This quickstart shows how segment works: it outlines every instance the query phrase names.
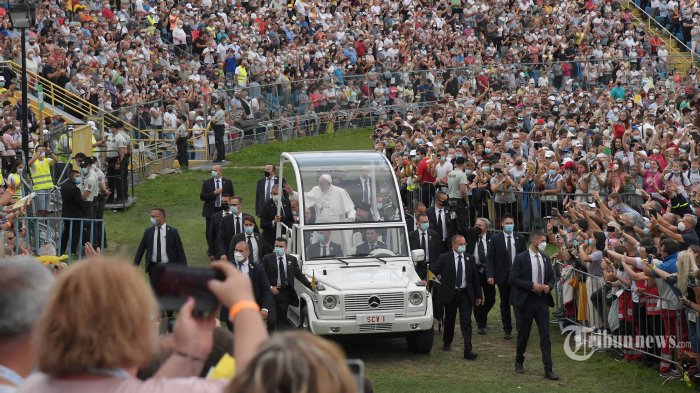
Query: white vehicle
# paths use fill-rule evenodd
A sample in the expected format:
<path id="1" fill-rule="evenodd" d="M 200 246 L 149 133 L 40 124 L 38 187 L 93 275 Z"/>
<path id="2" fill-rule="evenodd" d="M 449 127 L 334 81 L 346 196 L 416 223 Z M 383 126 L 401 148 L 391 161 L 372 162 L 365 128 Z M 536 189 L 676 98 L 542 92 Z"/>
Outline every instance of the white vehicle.
<path id="1" fill-rule="evenodd" d="M 320 335 L 379 334 L 389 336 L 406 336 L 409 351 L 416 353 L 427 353 L 431 351 L 434 336 L 432 303 L 427 290 L 414 269 L 414 261 L 423 260 L 423 249 L 409 252 L 407 231 L 399 198 L 399 188 L 389 161 L 380 153 L 350 151 L 328 152 L 282 153 L 279 169 L 281 178 L 297 185 L 291 199 L 297 200 L 299 213 L 292 228 L 279 226 L 289 240 L 288 244 L 289 252 L 297 256 L 302 270 L 315 288 L 311 290 L 296 280 L 295 288 L 299 296 L 299 307 L 290 307 L 288 318 L 297 326 Z M 285 166 L 293 168 L 295 180 L 284 174 Z"/>

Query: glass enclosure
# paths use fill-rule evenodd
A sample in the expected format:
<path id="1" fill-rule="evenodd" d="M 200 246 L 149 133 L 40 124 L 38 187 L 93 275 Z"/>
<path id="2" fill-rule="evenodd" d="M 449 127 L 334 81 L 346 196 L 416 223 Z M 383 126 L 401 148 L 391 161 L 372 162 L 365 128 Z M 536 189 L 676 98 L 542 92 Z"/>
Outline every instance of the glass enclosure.
<path id="1" fill-rule="evenodd" d="M 405 231 L 403 226 L 397 227 L 382 227 L 357 229 L 325 230 L 305 229 L 304 233 L 305 260 L 336 258 L 369 258 L 401 256 L 408 256 Z"/>
<path id="2" fill-rule="evenodd" d="M 301 190 L 295 190 L 297 197 L 302 198 L 305 211 L 304 225 L 319 224 L 357 222 L 374 222 L 401 221 L 400 205 L 391 168 L 388 162 L 381 154 L 370 152 L 357 152 L 337 153 L 319 152 L 317 153 L 292 153 L 300 171 L 301 183 Z"/>

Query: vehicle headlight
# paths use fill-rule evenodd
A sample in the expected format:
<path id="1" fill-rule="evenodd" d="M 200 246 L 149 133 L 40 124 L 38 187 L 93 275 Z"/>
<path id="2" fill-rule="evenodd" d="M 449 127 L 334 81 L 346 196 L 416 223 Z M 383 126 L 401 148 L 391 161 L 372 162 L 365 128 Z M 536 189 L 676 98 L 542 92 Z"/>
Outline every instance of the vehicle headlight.
<path id="1" fill-rule="evenodd" d="M 333 309 L 337 306 L 338 302 L 336 297 L 334 296 L 325 296 L 323 299 L 323 304 L 324 308 L 329 309 Z"/>
<path id="2" fill-rule="evenodd" d="M 412 305 L 416 306 L 420 305 L 423 301 L 424 300 L 424 296 L 422 292 L 412 292 L 409 296 L 409 300 Z"/>

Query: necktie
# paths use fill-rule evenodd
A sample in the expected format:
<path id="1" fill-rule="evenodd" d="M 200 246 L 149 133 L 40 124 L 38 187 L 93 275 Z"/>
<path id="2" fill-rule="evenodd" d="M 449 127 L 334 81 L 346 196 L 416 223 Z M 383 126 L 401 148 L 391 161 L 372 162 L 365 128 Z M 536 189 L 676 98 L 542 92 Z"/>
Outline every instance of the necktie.
<path id="1" fill-rule="evenodd" d="M 248 261 L 249 263 L 253 263 L 254 261 L 254 256 L 253 258 L 254 250 L 252 242 L 252 236 L 248 235 L 247 238 L 247 242 L 249 249 L 249 254 Z"/>
<path id="2" fill-rule="evenodd" d="M 512 263 L 512 259 L 513 259 L 512 253 L 511 236 L 508 236 L 507 239 L 507 251 L 509 259 L 509 267 Z"/>
<path id="3" fill-rule="evenodd" d="M 219 194 L 216 197 L 215 207 L 220 207 L 221 205 L 221 194 Z M 220 180 L 218 179 L 216 179 L 216 190 L 220 189 Z"/>
<path id="4" fill-rule="evenodd" d="M 443 232 L 442 210 L 443 209 L 440 209 L 438 210 L 437 219 L 437 224 L 439 233 L 441 237 L 441 241 L 445 239 L 445 235 Z"/>
<path id="5" fill-rule="evenodd" d="M 279 257 L 278 260 L 279 276 L 280 286 L 284 287 L 285 286 L 287 285 L 287 279 L 285 271 L 284 264 L 282 257 Z"/>
<path id="6" fill-rule="evenodd" d="M 477 252 L 480 264 L 484 264 L 485 262 L 485 254 L 484 245 L 482 239 L 482 237 L 479 237 L 479 239 L 477 247 Z"/>
<path id="7" fill-rule="evenodd" d="M 457 270 L 456 285 L 457 288 L 461 288 L 463 285 L 463 266 L 462 255 L 459 255 L 458 260 Z"/>
<path id="8" fill-rule="evenodd" d="M 538 284 L 543 284 L 543 273 L 542 266 L 540 261 L 539 254 L 536 254 L 537 267 L 538 275 Z"/>
<path id="9" fill-rule="evenodd" d="M 157 228 L 157 239 L 156 262 L 160 263 L 162 261 L 161 242 L 161 228 L 159 225 Z"/>
<path id="10" fill-rule="evenodd" d="M 235 231 L 234 235 L 235 234 L 237 234 L 241 232 L 240 219 L 240 217 L 236 216 Z"/>
<path id="11" fill-rule="evenodd" d="M 238 267 L 240 271 L 243 271 L 243 268 L 244 262 L 238 262 Z"/>
<path id="12" fill-rule="evenodd" d="M 370 194 L 369 183 L 368 179 L 365 179 L 364 182 L 364 194 L 365 194 L 363 202 L 368 203 L 369 203 L 370 199 Z"/>
<path id="13" fill-rule="evenodd" d="M 266 187 L 265 200 L 269 199 L 271 195 L 271 189 L 273 181 L 273 179 L 272 178 L 268 178 Z"/>
<path id="14" fill-rule="evenodd" d="M 328 246 L 324 245 L 322 247 L 322 256 L 327 256 L 327 247 Z"/>

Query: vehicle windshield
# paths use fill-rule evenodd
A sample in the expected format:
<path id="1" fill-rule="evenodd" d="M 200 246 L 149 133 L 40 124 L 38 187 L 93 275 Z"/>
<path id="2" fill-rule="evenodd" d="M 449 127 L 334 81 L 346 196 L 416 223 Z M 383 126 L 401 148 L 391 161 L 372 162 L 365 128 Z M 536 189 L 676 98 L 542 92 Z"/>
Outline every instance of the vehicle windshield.
<path id="1" fill-rule="evenodd" d="M 304 231 L 305 260 L 337 258 L 375 258 L 399 256 L 408 256 L 404 227 L 378 227 L 376 228 L 350 229 L 336 230 L 317 230 L 309 229 Z"/>
<path id="2" fill-rule="evenodd" d="M 400 205 L 391 168 L 388 162 L 381 154 L 366 152 L 353 152 L 348 154 L 336 153 L 306 153 L 293 155 L 299 168 L 302 183 L 301 198 L 303 198 L 306 225 L 334 223 L 361 222 L 392 222 L 401 221 Z"/>

